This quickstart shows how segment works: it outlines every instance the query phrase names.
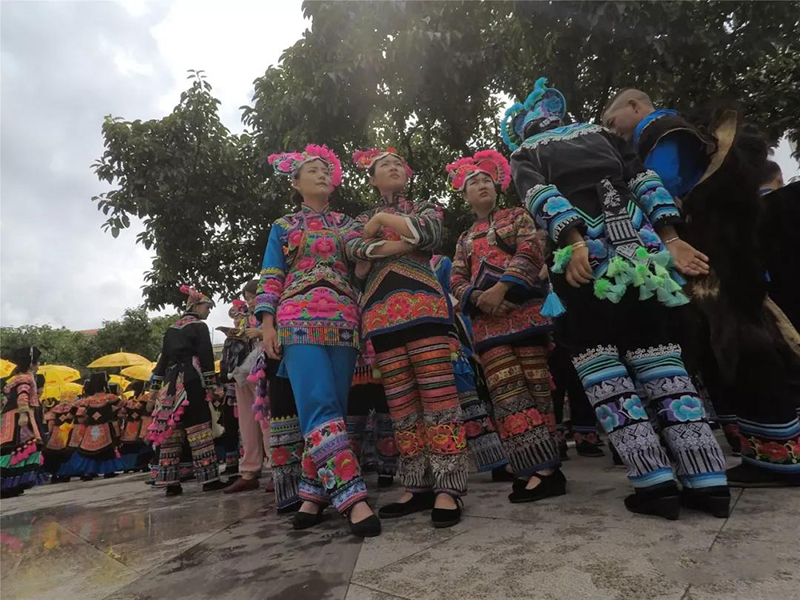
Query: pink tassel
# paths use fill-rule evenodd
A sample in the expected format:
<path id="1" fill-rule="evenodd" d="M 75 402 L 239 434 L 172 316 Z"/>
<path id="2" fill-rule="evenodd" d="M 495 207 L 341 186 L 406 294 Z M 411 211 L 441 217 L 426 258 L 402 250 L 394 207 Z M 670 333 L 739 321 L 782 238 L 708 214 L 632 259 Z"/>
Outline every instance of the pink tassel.
<path id="1" fill-rule="evenodd" d="M 181 402 L 181 406 L 185 407 L 190 405 L 188 399 L 187 399 Z"/>

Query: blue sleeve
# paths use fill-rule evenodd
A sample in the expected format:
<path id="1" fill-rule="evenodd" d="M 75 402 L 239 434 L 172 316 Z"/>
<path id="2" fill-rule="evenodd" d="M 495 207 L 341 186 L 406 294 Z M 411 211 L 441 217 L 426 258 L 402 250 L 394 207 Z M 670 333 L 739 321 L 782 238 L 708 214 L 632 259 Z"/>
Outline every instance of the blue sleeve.
<path id="1" fill-rule="evenodd" d="M 283 290 L 286 273 L 286 264 L 283 250 L 284 245 L 282 240 L 285 236 L 285 230 L 276 221 L 271 229 L 262 264 L 259 283 L 259 292 L 256 298 L 255 315 L 260 319 L 262 313 L 266 312 L 275 315 L 280 297 Z"/>
<path id="2" fill-rule="evenodd" d="M 645 159 L 644 165 L 658 174 L 664 186 L 670 193 L 673 197 L 680 197 L 683 191 L 680 164 L 680 149 L 677 140 L 667 138 L 662 139 L 651 151 Z"/>

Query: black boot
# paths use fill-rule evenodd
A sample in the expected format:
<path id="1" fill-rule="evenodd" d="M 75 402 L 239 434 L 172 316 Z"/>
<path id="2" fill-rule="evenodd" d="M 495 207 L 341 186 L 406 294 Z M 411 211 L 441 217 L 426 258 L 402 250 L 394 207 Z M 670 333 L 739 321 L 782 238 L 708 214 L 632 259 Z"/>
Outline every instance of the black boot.
<path id="1" fill-rule="evenodd" d="M 432 524 L 436 528 L 446 528 L 451 527 L 459 523 L 461 518 L 461 506 L 463 503 L 460 497 L 453 497 L 456 504 L 456 509 L 449 509 L 433 508 L 431 515 Z"/>
<path id="2" fill-rule="evenodd" d="M 527 481 L 518 479 L 512 487 L 513 491 L 508 497 L 510 503 L 523 503 L 536 501 L 550 497 L 560 496 L 566 494 L 566 479 L 560 469 L 556 469 L 551 475 L 545 475 L 538 473 L 533 474 L 541 480 L 538 485 L 532 489 L 527 489 Z"/>
<path id="3" fill-rule="evenodd" d="M 684 487 L 681 491 L 681 503 L 684 507 L 709 513 L 718 518 L 727 518 L 730 513 L 730 501 L 731 497 L 729 488 L 726 486 L 716 486 L 712 487 L 696 489 Z"/>
<path id="4" fill-rule="evenodd" d="M 432 490 L 427 492 L 414 493 L 409 501 L 401 503 L 399 502 L 389 504 L 384 506 L 379 509 L 378 514 L 381 519 L 389 519 L 402 517 L 414 513 L 432 509 L 435 502 L 435 495 Z"/>
<path id="5" fill-rule="evenodd" d="M 635 493 L 625 498 L 625 505 L 628 510 L 635 513 L 660 516 L 669 520 L 678 520 L 680 513 L 680 498 L 677 486 L 674 481 L 641 490 L 637 489 Z"/>
<path id="6" fill-rule="evenodd" d="M 726 471 L 729 487 L 754 488 L 783 487 L 791 487 L 800 486 L 800 476 L 796 475 L 792 476 L 772 471 L 743 462 L 743 463 Z"/>
<path id="7" fill-rule="evenodd" d="M 594 433 L 581 434 L 576 432 L 575 434 L 576 450 L 579 456 L 590 457 L 604 457 L 604 452 L 599 446 L 597 435 Z"/>

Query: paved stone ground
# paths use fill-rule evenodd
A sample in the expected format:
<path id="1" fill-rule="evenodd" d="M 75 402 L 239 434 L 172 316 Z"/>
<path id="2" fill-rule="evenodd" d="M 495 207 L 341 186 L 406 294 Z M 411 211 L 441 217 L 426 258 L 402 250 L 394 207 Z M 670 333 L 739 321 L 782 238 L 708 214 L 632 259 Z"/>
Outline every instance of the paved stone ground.
<path id="1" fill-rule="evenodd" d="M 345 522 L 332 513 L 323 526 L 304 532 L 292 532 L 288 517 L 275 515 L 272 496 L 260 490 L 231 496 L 215 493 L 204 494 L 192 483 L 185 485 L 184 495 L 173 500 L 143 484 L 144 475 L 38 487 L 19 498 L 2 501 L 0 525 L 2 600 L 114 600 L 187 599 L 386 600 L 435 598 L 478 599 L 673 599 L 677 600 L 750 599 L 790 600 L 800 598 L 800 489 L 734 491 L 734 513 L 724 520 L 685 510 L 677 522 L 627 514 L 621 500 L 629 492 L 623 470 L 610 465 L 610 459 L 573 459 L 563 467 L 569 480 L 568 496 L 533 504 L 512 506 L 506 499 L 510 484 L 491 484 L 488 475 L 472 475 L 463 523 L 451 529 L 433 530 L 425 513 L 384 524 L 384 535 L 361 543 L 347 532 Z M 395 488 L 372 497 L 379 505 L 392 500 L 400 491 Z"/>

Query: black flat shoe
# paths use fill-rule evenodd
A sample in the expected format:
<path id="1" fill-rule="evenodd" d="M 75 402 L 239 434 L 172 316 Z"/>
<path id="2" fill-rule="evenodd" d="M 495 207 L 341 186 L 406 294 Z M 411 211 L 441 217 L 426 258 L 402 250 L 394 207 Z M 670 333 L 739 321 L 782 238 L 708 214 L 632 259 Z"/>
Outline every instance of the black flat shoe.
<path id="1" fill-rule="evenodd" d="M 526 489 L 527 481 L 519 480 L 523 485 L 517 484 L 508 498 L 511 503 L 523 503 L 541 500 L 550 497 L 560 496 L 566 494 L 566 479 L 560 469 L 556 469 L 554 473 L 546 476 L 538 473 L 533 474 L 542 481 L 534 489 Z"/>
<path id="2" fill-rule="evenodd" d="M 203 492 L 208 492 L 221 490 L 227 487 L 227 483 L 220 480 L 216 480 L 211 482 L 203 484 L 202 489 Z"/>
<path id="3" fill-rule="evenodd" d="M 718 518 L 727 518 L 730 513 L 730 489 L 726 486 L 717 486 L 701 489 L 683 488 L 680 495 L 681 505 L 687 508 L 693 509 L 708 513 Z"/>
<path id="4" fill-rule="evenodd" d="M 492 469 L 492 482 L 513 482 L 515 478 L 514 474 L 506 470 L 505 466 Z"/>
<path id="5" fill-rule="evenodd" d="M 378 480 L 378 488 L 388 488 L 392 486 L 394 481 L 394 477 L 386 475 L 379 475 Z"/>
<path id="6" fill-rule="evenodd" d="M 401 503 L 397 502 L 386 505 L 379 509 L 378 514 L 381 519 L 389 519 L 403 517 L 414 513 L 433 509 L 435 501 L 435 494 L 431 491 L 412 494 L 410 501 Z"/>
<path id="7" fill-rule="evenodd" d="M 302 530 L 310 528 L 319 524 L 324 520 L 324 507 L 320 506 L 318 512 L 313 514 L 304 512 L 296 512 L 293 518 L 292 525 L 294 530 Z"/>
<path id="8" fill-rule="evenodd" d="M 298 501 L 285 507 L 276 509 L 277 514 L 286 514 L 298 512 L 302 504 L 302 501 Z"/>
<path id="9" fill-rule="evenodd" d="M 350 519 L 350 515 L 348 515 L 348 521 L 351 532 L 356 536 L 361 538 L 376 537 L 382 532 L 380 519 L 374 514 L 369 517 L 357 523 L 352 522 Z"/>
<path id="10" fill-rule="evenodd" d="M 625 498 L 624 502 L 627 509 L 631 512 L 662 517 L 669 520 L 677 520 L 680 515 L 681 502 L 677 486 L 674 482 L 665 483 L 643 491 L 638 490 L 633 494 Z"/>
<path id="11" fill-rule="evenodd" d="M 456 502 L 456 509 L 449 509 L 433 508 L 431 515 L 431 519 L 432 523 L 435 528 L 446 528 L 451 527 L 459 523 L 461 518 L 461 506 L 463 503 L 461 499 L 457 497 L 453 497 Z"/>
<path id="12" fill-rule="evenodd" d="M 599 446 L 596 436 L 582 436 L 579 442 L 576 438 L 576 451 L 579 456 L 592 457 L 592 458 L 605 456 L 604 452 Z"/>
<path id="13" fill-rule="evenodd" d="M 183 487 L 179 484 L 174 485 L 169 485 L 166 487 L 166 491 L 165 495 L 168 497 L 177 496 L 183 493 Z"/>
<path id="14" fill-rule="evenodd" d="M 766 488 L 789 487 L 800 486 L 800 476 L 789 476 L 753 466 L 750 463 L 743 463 L 726 471 L 729 487 L 754 488 Z"/>

